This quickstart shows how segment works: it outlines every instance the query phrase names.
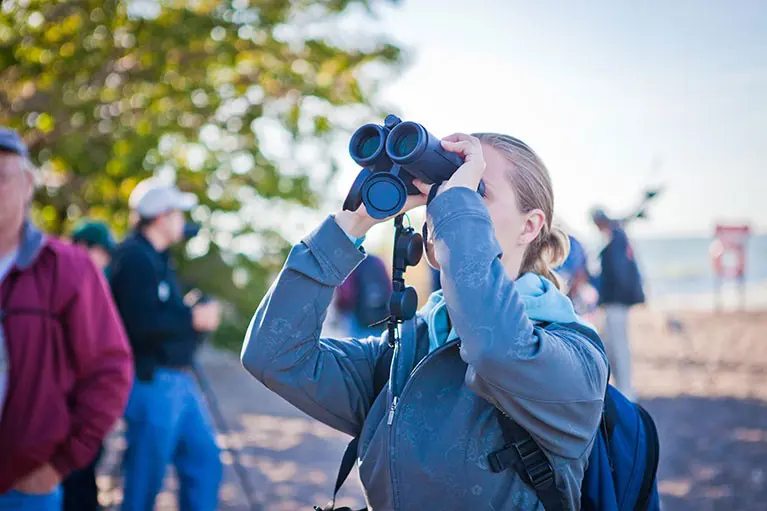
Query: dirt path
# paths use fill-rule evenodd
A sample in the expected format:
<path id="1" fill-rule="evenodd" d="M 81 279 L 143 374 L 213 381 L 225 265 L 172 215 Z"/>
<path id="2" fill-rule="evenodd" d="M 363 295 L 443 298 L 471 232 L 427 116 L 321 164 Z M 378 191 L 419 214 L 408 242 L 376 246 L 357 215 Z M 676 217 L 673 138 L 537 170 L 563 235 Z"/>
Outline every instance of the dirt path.
<path id="1" fill-rule="evenodd" d="M 767 510 L 767 313 L 718 316 L 692 314 L 677 316 L 670 325 L 666 316 L 644 313 L 635 315 L 632 325 L 637 385 L 642 403 L 651 411 L 658 424 L 662 443 L 660 481 L 664 510 Z M 201 355 L 202 366 L 233 432 L 219 435 L 219 444 L 237 448 L 263 510 L 305 510 L 327 501 L 347 437 L 308 418 L 255 381 L 241 367 L 235 355 L 207 349 Z M 226 470 L 221 492 L 220 510 L 247 510 L 243 493 L 228 454 L 224 455 Z M 340 504 L 361 507 L 364 503 L 357 481 L 350 481 Z M 169 475 L 165 491 L 158 501 L 158 509 L 175 510 L 174 479 Z M 110 451 L 101 471 L 108 472 L 120 454 L 121 440 L 118 433 L 110 440 Z M 115 482 L 105 475 L 99 481 L 103 489 Z M 103 497 L 119 500 L 119 488 Z"/>
<path id="2" fill-rule="evenodd" d="M 236 449 L 247 474 L 250 485 L 255 491 L 255 499 L 263 510 L 306 510 L 317 504 L 323 505 L 328 501 L 342 453 L 350 438 L 323 425 L 300 412 L 271 392 L 247 373 L 233 354 L 205 348 L 199 355 L 206 379 L 212 387 L 219 408 L 231 429 L 229 435 L 220 430 L 217 440 L 220 446 Z M 121 501 L 120 480 L 107 475 L 114 472 L 124 446 L 120 426 L 110 439 L 107 458 L 100 468 L 99 486 L 103 489 L 113 488 L 101 494 L 107 504 Z M 219 510 L 232 511 L 249 510 L 243 489 L 228 452 L 223 453 L 225 472 L 220 494 Z M 157 510 L 168 511 L 177 509 L 174 493 L 176 482 L 171 469 L 166 479 L 165 490 L 157 499 Z M 361 507 L 365 505 L 355 473 L 338 504 Z"/>

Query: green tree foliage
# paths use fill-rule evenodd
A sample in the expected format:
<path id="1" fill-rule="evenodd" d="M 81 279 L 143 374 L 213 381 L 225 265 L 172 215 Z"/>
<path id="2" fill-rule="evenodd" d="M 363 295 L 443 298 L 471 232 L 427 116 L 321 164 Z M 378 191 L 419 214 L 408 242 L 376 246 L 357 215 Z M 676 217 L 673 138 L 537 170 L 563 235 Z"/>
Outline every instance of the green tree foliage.
<path id="1" fill-rule="evenodd" d="M 118 235 L 126 233 L 129 223 L 127 197 L 140 180 L 153 175 L 174 178 L 181 188 L 196 193 L 202 202 L 194 217 L 205 224 L 196 259 L 181 253 L 181 271 L 189 282 L 232 303 L 238 331 L 284 258 L 287 244 L 280 234 L 259 224 L 259 205 L 296 204 L 312 208 L 318 204 L 317 185 L 311 174 L 325 168 L 324 176 L 332 176 L 336 165 L 325 143 L 377 112 L 374 101 L 376 82 L 366 79 L 368 69 L 396 69 L 401 60 L 400 49 L 372 33 L 353 43 L 339 39 L 338 31 L 322 30 L 352 8 L 371 8 L 369 0 L 3 0 L 0 9 L 0 124 L 17 128 L 27 140 L 43 181 L 34 206 L 35 219 L 49 232 L 65 234 L 82 215 L 108 220 Z M 293 163 L 286 172 L 264 139 L 269 131 L 286 134 L 287 151 L 308 143 L 320 148 L 312 164 Z"/>

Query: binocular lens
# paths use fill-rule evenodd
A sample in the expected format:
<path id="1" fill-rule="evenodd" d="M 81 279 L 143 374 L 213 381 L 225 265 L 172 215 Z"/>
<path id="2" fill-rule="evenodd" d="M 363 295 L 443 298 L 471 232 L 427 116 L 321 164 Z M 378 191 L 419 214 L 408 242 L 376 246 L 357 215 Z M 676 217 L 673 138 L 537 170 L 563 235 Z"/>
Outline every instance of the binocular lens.
<path id="1" fill-rule="evenodd" d="M 366 136 L 365 138 L 361 139 L 358 148 L 358 154 L 363 158 L 368 158 L 373 156 L 380 144 L 380 138 L 377 133 L 372 133 L 371 136 Z"/>
<path id="2" fill-rule="evenodd" d="M 390 156 L 394 158 L 405 158 L 411 154 L 416 148 L 418 146 L 419 138 L 419 133 L 416 126 L 403 123 L 389 135 L 395 138 L 389 147 L 390 151 L 391 151 Z"/>
<path id="3" fill-rule="evenodd" d="M 398 142 L 395 149 L 398 155 L 405 156 L 412 152 L 416 147 L 418 140 L 418 136 L 414 133 L 410 133 L 401 138 Z"/>
<path id="4" fill-rule="evenodd" d="M 357 130 L 352 137 L 349 148 L 351 156 L 356 162 L 362 166 L 366 166 L 377 160 L 380 153 L 383 152 L 384 144 L 384 138 L 386 135 L 381 127 L 370 124 L 362 127 Z"/>

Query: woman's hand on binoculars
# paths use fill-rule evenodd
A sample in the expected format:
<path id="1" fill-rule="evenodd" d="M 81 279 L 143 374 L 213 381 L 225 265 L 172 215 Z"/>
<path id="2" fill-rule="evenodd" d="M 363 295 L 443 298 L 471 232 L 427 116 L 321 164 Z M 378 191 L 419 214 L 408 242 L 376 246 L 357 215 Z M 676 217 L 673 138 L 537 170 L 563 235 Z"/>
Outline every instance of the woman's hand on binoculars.
<path id="1" fill-rule="evenodd" d="M 473 136 L 461 133 L 455 133 L 442 139 L 441 143 L 443 148 L 447 151 L 455 153 L 462 157 L 464 162 L 444 184 L 440 186 L 437 195 L 451 188 L 461 186 L 473 190 L 477 190 L 485 170 L 486 165 L 480 140 Z M 413 184 L 424 194 L 428 195 L 431 186 L 415 179 Z"/>
<path id="2" fill-rule="evenodd" d="M 425 205 L 427 200 L 427 195 L 423 194 L 417 195 L 409 195 L 402 209 L 395 215 L 380 220 L 372 218 L 368 214 L 364 204 L 361 204 L 356 211 L 343 210 L 339 212 L 335 213 L 334 217 L 337 224 L 348 234 L 357 238 L 360 238 L 366 235 L 370 228 L 379 223 L 385 222 L 400 214 L 404 213 L 417 207 Z"/>

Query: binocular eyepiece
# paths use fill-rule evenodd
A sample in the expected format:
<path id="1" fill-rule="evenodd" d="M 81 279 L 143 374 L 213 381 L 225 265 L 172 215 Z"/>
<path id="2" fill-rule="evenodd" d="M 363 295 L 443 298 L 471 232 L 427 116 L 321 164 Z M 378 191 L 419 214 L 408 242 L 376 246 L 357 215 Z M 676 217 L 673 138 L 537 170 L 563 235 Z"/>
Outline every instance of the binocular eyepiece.
<path id="1" fill-rule="evenodd" d="M 383 125 L 367 124 L 359 128 L 350 139 L 349 152 L 353 160 L 363 168 L 355 180 L 344 202 L 344 209 L 354 211 L 364 204 L 370 217 L 383 219 L 396 214 L 402 209 L 408 196 L 420 193 L 412 182 L 415 177 L 427 184 L 440 183 L 448 179 L 464 163 L 461 157 L 442 148 L 440 139 L 431 134 L 420 124 L 410 121 L 404 122 L 394 115 L 387 115 Z M 484 194 L 484 184 L 480 183 L 479 193 Z"/>

